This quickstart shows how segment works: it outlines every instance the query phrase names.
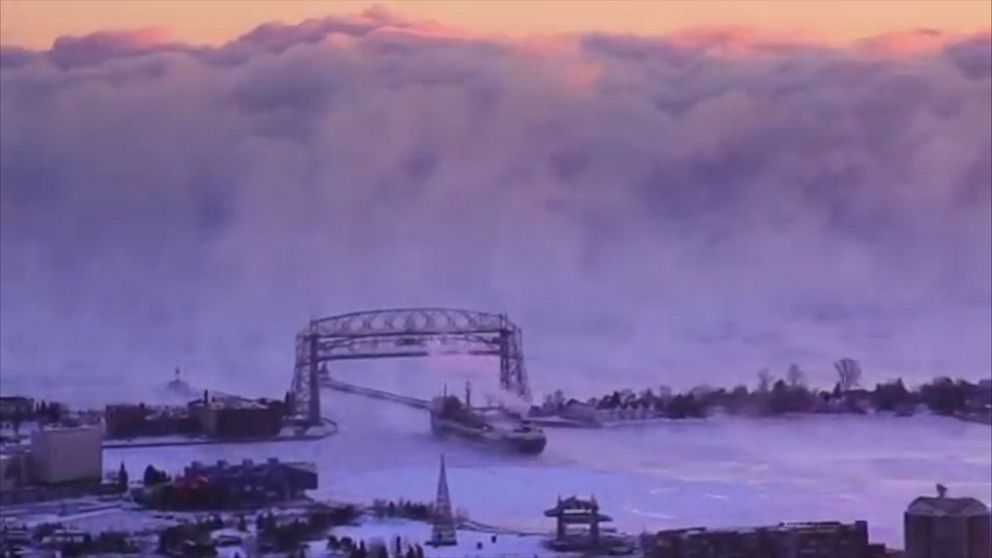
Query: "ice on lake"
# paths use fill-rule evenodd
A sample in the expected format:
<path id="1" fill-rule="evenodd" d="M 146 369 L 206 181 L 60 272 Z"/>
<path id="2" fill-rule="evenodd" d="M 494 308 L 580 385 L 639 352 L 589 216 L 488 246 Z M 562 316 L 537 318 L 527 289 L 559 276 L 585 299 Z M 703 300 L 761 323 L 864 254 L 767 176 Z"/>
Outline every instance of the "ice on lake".
<path id="1" fill-rule="evenodd" d="M 369 502 L 375 498 L 431 501 L 435 495 L 439 455 L 445 454 L 453 504 L 480 522 L 529 530 L 549 531 L 553 526 L 542 514 L 561 495 L 596 496 L 605 512 L 613 517 L 617 528 L 630 532 L 674 527 L 752 525 L 803 520 L 868 520 L 873 539 L 901 546 L 903 510 L 914 497 L 932 493 L 937 482 L 947 485 L 953 495 L 967 495 L 992 502 L 992 428 L 942 417 L 818 416 L 778 419 L 744 419 L 724 417 L 625 428 L 593 430 L 549 430 L 547 451 L 535 457 L 493 453 L 480 446 L 432 438 L 425 412 L 325 391 L 325 414 L 340 422 L 340 433 L 324 440 L 294 443 L 244 444 L 115 450 L 104 453 L 107 468 L 122 462 L 138 475 L 149 463 L 176 473 L 190 462 L 273 458 L 316 461 L 321 475 L 317 498 Z"/>

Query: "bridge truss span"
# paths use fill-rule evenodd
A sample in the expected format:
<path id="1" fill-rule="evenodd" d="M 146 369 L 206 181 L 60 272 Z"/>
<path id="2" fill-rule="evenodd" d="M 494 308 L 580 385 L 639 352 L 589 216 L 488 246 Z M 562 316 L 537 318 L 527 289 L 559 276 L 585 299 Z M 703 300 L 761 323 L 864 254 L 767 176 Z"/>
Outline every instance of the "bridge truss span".
<path id="1" fill-rule="evenodd" d="M 293 387 L 297 409 L 307 408 L 310 418 L 319 417 L 319 372 L 322 366 L 330 361 L 385 358 L 420 357 L 457 354 L 498 356 L 500 360 L 500 387 L 529 401 L 531 396 L 524 363 L 521 331 L 506 315 L 447 308 L 403 308 L 349 313 L 312 320 L 296 337 L 296 358 Z"/>

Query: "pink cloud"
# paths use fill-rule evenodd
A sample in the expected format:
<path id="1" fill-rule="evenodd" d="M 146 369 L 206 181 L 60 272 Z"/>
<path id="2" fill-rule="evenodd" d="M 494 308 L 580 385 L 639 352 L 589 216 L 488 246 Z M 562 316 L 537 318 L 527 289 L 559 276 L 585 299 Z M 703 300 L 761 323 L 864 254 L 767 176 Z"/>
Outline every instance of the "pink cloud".
<path id="1" fill-rule="evenodd" d="M 218 48 L 176 44 L 158 34 L 105 33 L 61 40 L 45 53 L 5 48 L 0 57 L 0 258 L 0 361 L 7 370 L 82 374 L 99 368 L 156 373 L 188 358 L 230 382 L 232 371 L 281 388 L 287 382 L 293 334 L 310 316 L 369 307 L 438 304 L 507 312 L 524 327 L 531 372 L 539 390 L 567 376 L 572 386 L 747 382 L 753 370 L 796 362 L 829 376 L 831 360 L 848 354 L 879 373 L 986 375 L 990 369 L 992 187 L 989 37 L 964 37 L 894 57 L 877 48 L 832 47 L 735 31 L 666 37 L 583 35 L 525 40 L 472 36 L 374 13 L 259 28 Z"/>
<path id="2" fill-rule="evenodd" d="M 54 62 L 64 67 L 96 64 L 112 58 L 136 55 L 165 50 L 173 46 L 167 29 L 156 27 L 124 31 L 102 31 L 79 37 L 64 36 L 56 39 L 49 54 Z"/>

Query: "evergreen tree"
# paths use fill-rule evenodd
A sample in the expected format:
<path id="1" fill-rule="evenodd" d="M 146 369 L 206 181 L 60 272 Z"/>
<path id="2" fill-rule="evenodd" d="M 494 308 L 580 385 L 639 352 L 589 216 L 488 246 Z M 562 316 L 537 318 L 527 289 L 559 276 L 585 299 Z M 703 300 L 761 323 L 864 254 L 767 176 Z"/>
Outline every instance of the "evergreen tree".
<path id="1" fill-rule="evenodd" d="M 157 484 L 158 472 L 150 463 L 146 468 L 144 472 L 143 479 L 143 483 L 145 487 L 152 486 Z"/>
<path id="2" fill-rule="evenodd" d="M 129 477 L 123 462 L 121 462 L 118 474 L 118 481 L 120 489 L 123 493 L 127 490 L 129 482 Z"/>

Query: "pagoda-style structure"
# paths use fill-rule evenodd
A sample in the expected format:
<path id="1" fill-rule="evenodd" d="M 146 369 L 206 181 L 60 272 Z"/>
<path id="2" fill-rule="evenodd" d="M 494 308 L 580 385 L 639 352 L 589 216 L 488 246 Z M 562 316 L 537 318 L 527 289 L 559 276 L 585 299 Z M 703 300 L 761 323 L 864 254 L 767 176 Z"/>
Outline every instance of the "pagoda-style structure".
<path id="1" fill-rule="evenodd" d="M 586 501 L 573 496 L 563 500 L 559 495 L 556 507 L 545 511 L 545 517 L 556 517 L 556 538 L 553 544 L 556 548 L 566 548 L 573 549 L 582 547 L 589 548 L 600 548 L 600 523 L 611 522 L 612 518 L 599 512 L 599 506 L 594 496 Z M 577 530 L 573 526 L 583 526 L 586 528 Z"/>
<path id="2" fill-rule="evenodd" d="M 446 469 L 443 454 L 441 460 L 436 502 L 434 508 L 432 533 L 431 540 L 427 543 L 432 546 L 452 546 L 457 544 L 455 525 L 446 477 Z"/>

